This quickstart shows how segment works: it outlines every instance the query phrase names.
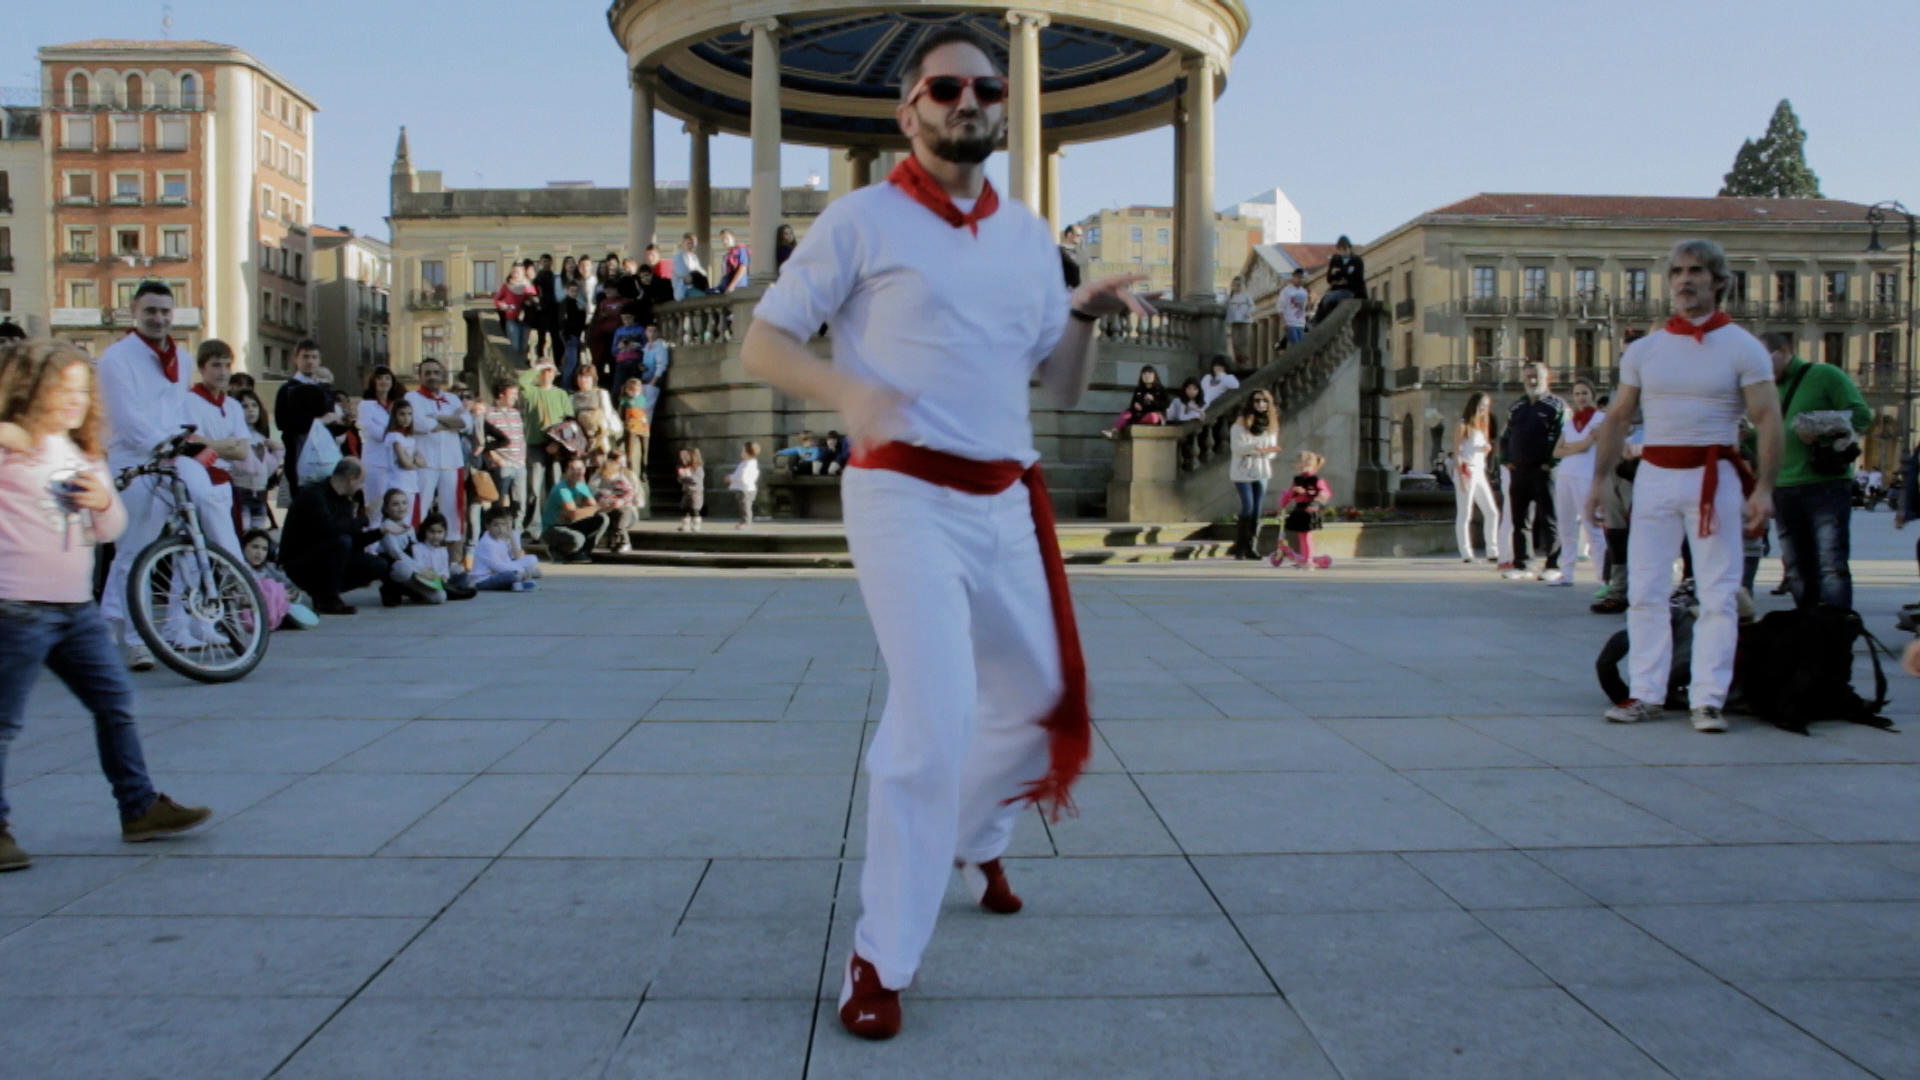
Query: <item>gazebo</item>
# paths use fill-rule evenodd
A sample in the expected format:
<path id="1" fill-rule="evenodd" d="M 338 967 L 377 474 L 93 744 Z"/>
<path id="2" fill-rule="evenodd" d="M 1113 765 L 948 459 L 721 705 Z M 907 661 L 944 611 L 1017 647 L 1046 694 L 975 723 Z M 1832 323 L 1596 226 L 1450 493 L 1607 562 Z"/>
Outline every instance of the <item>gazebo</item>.
<path id="1" fill-rule="evenodd" d="M 1065 145 L 1173 125 L 1175 132 L 1176 293 L 1211 298 L 1215 255 L 1213 217 L 1214 103 L 1251 21 L 1245 0 L 1035 0 L 1012 9 L 980 0 L 865 0 L 614 0 L 607 14 L 611 31 L 626 53 L 632 93 L 631 177 L 628 208 L 629 250 L 638 252 L 655 233 L 654 111 L 683 119 L 691 139 L 690 230 L 703 241 L 710 230 L 709 138 L 722 131 L 752 138 L 751 243 L 757 252 L 773 251 L 780 210 L 780 146 L 785 142 L 830 147 L 847 155 L 854 187 L 872 183 L 878 156 L 907 149 L 893 121 L 904 60 L 924 34 L 961 24 L 1000 49 L 1012 83 L 1007 141 L 1011 195 L 1060 225 L 1058 163 Z"/>

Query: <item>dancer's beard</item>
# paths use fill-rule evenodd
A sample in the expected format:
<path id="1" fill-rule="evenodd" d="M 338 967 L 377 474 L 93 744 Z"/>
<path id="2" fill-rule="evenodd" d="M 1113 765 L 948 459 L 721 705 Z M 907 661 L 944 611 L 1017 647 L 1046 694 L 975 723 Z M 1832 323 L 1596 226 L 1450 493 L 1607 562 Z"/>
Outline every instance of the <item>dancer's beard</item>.
<path id="1" fill-rule="evenodd" d="M 935 137 L 929 147 L 937 157 L 956 164 L 977 165 L 987 160 L 997 147 L 999 131 L 988 129 L 982 120 L 978 127 L 973 129 L 978 134 L 964 134 L 951 137 Z"/>

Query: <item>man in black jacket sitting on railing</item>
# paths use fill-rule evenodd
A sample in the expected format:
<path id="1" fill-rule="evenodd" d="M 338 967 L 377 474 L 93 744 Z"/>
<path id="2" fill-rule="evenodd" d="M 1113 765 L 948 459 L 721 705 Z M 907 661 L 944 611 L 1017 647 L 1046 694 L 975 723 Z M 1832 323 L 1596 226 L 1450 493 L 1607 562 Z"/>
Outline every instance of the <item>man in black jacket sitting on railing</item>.
<path id="1" fill-rule="evenodd" d="M 1343 235 L 1336 242 L 1336 252 L 1327 265 L 1325 279 L 1327 289 L 1316 310 L 1313 324 L 1317 325 L 1328 317 L 1341 301 L 1348 299 L 1368 299 L 1364 260 L 1354 252 L 1350 239 Z"/>

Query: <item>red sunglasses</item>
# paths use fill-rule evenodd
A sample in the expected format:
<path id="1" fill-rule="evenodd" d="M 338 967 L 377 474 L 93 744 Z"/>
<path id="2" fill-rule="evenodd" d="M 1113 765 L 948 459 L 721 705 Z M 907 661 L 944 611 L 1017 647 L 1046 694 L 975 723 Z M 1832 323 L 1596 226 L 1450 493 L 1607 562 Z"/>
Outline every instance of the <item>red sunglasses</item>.
<path id="1" fill-rule="evenodd" d="M 1004 102 L 1008 95 L 1008 80 L 1000 76 L 978 76 L 970 77 L 939 75 L 924 77 L 906 101 L 912 105 L 923 92 L 937 104 L 950 105 L 958 101 L 966 89 L 971 86 L 977 101 L 984 107 Z"/>

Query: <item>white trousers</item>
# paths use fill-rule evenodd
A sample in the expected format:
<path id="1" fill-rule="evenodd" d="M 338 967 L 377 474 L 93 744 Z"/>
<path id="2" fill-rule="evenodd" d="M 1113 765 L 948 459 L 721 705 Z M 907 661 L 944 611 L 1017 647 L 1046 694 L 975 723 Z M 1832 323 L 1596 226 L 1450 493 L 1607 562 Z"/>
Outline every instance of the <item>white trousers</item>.
<path id="1" fill-rule="evenodd" d="M 126 611 L 127 582 L 133 561 L 158 537 L 168 522 L 172 507 L 169 495 L 163 495 L 159 477 L 142 477 L 120 495 L 128 516 L 127 527 L 115 543 L 115 558 L 110 568 L 101 601 L 101 612 L 105 618 L 122 620 L 125 644 L 131 646 L 143 643 Z M 183 456 L 173 462 L 197 510 L 201 528 L 207 540 L 240 560 L 242 552 L 232 521 L 232 486 L 214 484 L 202 463 Z"/>
<path id="2" fill-rule="evenodd" d="M 465 517 L 460 499 L 463 478 L 461 469 L 434 468 L 416 470 L 420 518 L 424 518 L 437 501 L 439 511 L 446 520 L 449 542 L 463 539 L 463 525 Z"/>
<path id="3" fill-rule="evenodd" d="M 364 478 L 363 485 L 363 496 L 372 517 L 378 518 L 381 505 L 391 480 L 388 470 L 379 466 L 367 464 L 363 461 Z"/>
<path id="4" fill-rule="evenodd" d="M 1513 558 L 1512 541 L 1512 529 L 1504 527 L 1495 529 L 1497 535 L 1496 550 L 1499 563 L 1511 563 Z M 1510 510 L 1512 505 L 1511 492 L 1511 469 L 1503 465 L 1499 471 L 1501 494 L 1500 506 Z"/>
<path id="5" fill-rule="evenodd" d="M 1585 507 L 1592 488 L 1591 476 L 1568 475 L 1564 467 L 1555 470 L 1555 507 L 1562 553 L 1559 566 L 1570 582 L 1575 580 L 1579 549 L 1584 541 L 1596 580 L 1604 584 L 1602 567 L 1605 555 L 1605 533 L 1598 523 L 1586 521 Z"/>
<path id="6" fill-rule="evenodd" d="M 1713 535 L 1703 540 L 1698 534 L 1702 469 L 1662 469 L 1641 460 L 1634 485 L 1632 523 L 1628 548 L 1629 606 L 1626 619 L 1630 642 L 1631 696 L 1656 705 L 1666 698 L 1672 649 L 1669 604 L 1674 585 L 1673 563 L 1680 555 L 1683 540 L 1691 545 L 1699 610 L 1693 636 L 1690 699 L 1692 706 L 1723 706 L 1731 681 L 1737 644 L 1738 600 L 1743 562 L 1743 495 L 1739 476 L 1731 464 L 1722 461 L 1715 502 L 1716 526 Z"/>
<path id="7" fill-rule="evenodd" d="M 1456 472 L 1455 479 L 1457 540 L 1461 557 L 1468 561 L 1474 558 L 1470 527 L 1474 506 L 1481 509 L 1483 539 L 1494 538 L 1494 547 L 1498 547 L 1505 532 L 1500 526 L 1501 515 L 1490 488 L 1485 466 L 1466 466 L 1464 479 Z"/>
<path id="8" fill-rule="evenodd" d="M 993 496 L 971 496 L 887 470 L 848 468 L 842 490 L 848 537 L 864 600 L 885 660 L 890 688 L 881 724 L 864 761 L 870 782 L 861 915 L 854 940 L 857 953 L 876 966 L 883 986 L 902 989 L 910 983 L 932 934 L 956 858 L 978 863 L 1001 856 L 1026 805 L 1005 803 L 1048 770 L 1048 738 L 1038 721 L 1054 707 L 1064 686 L 1048 592 L 1024 484 Z"/>

